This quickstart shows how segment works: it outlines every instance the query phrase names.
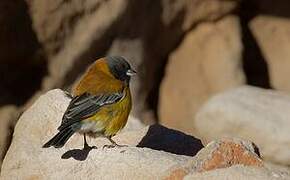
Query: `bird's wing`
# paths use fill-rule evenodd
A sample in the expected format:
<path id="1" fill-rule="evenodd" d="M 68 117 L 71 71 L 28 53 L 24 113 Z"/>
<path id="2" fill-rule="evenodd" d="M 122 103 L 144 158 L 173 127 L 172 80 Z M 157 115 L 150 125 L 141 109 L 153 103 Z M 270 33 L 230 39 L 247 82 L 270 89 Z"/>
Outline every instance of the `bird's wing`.
<path id="1" fill-rule="evenodd" d="M 123 97 L 123 93 L 119 92 L 121 93 L 104 94 L 100 95 L 93 95 L 86 93 L 83 94 L 79 96 L 74 97 L 71 101 L 68 107 L 63 116 L 61 125 L 58 128 L 58 130 L 61 130 L 75 123 L 90 117 L 97 113 L 100 108 L 105 105 L 112 104 L 118 101 Z"/>

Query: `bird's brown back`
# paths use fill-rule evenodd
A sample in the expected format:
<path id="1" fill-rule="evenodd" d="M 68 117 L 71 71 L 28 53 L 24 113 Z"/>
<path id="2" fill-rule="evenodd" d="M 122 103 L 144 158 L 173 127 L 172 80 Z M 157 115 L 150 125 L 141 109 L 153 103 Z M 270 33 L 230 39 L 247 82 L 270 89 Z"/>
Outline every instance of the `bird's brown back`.
<path id="1" fill-rule="evenodd" d="M 84 93 L 89 93 L 93 95 L 99 95 L 99 94 L 120 92 L 124 89 L 124 84 L 119 80 L 114 77 L 110 72 L 109 68 L 104 58 L 103 58 L 99 60 L 98 60 L 90 66 L 84 76 L 81 77 L 79 81 L 77 81 L 73 87 L 72 91 L 72 95 L 74 96 L 78 96 Z"/>

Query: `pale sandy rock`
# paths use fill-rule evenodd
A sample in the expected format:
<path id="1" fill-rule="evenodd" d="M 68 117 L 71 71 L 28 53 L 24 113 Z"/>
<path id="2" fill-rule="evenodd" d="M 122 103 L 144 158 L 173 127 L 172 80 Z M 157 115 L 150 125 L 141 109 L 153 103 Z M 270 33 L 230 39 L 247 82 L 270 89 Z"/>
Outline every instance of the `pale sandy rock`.
<path id="1" fill-rule="evenodd" d="M 104 144 L 110 144 L 107 139 L 101 138 L 94 139 L 89 137 L 88 144 L 98 146 L 98 149 L 93 149 L 81 150 L 83 145 L 83 136 L 76 134 L 70 139 L 63 148 L 58 149 L 52 148 L 42 148 L 42 145 L 52 137 L 56 133 L 63 114 L 70 100 L 62 91 L 57 89 L 50 91 L 46 94 L 41 96 L 20 118 L 15 128 L 12 143 L 5 157 L 2 167 L 1 179 L 81 179 L 85 177 L 87 179 L 157 179 L 161 177 L 165 171 L 174 166 L 180 165 L 192 158 L 188 156 L 176 155 L 168 152 L 172 147 L 165 148 L 153 146 L 157 143 L 152 140 L 152 138 L 166 143 L 175 147 L 177 143 L 185 149 L 189 149 L 187 144 L 191 144 L 186 139 L 190 138 L 192 142 L 200 143 L 200 141 L 194 140 L 193 137 L 187 136 L 179 132 L 171 132 L 167 134 L 162 131 L 170 131 L 158 125 L 147 127 L 135 122 L 139 120 L 129 117 L 128 127 L 113 138 L 120 144 L 126 144 L 130 147 L 116 148 L 112 149 L 102 148 Z M 159 151 L 147 148 L 152 146 L 155 148 L 164 151 Z M 181 139 L 187 143 L 183 145 Z M 155 129 L 159 132 L 150 132 Z M 159 139 L 153 137 L 157 135 Z M 193 152 L 198 150 L 191 149 Z"/>
<path id="2" fill-rule="evenodd" d="M 205 20 L 215 20 L 220 17 L 230 12 L 235 9 L 237 5 L 237 1 L 233 1 L 217 0 L 214 1 L 210 0 L 182 0 L 174 1 L 166 0 L 162 0 L 163 7 L 162 18 L 163 22 L 167 25 L 173 23 L 179 15 L 180 13 L 184 13 L 184 18 L 183 22 L 181 26 L 184 31 L 189 30 L 192 26 L 198 22 Z"/>
<path id="3" fill-rule="evenodd" d="M 194 179 L 203 180 L 255 180 L 288 180 L 290 179 L 290 175 L 288 172 L 284 172 L 274 171 L 268 168 L 252 167 L 240 165 L 236 165 L 228 168 L 218 169 L 212 171 L 208 171 L 201 173 L 192 173 L 186 176 L 185 176 L 184 180 L 190 180 Z"/>
<path id="4" fill-rule="evenodd" d="M 262 158 L 279 164 L 290 165 L 290 135 L 289 131 L 290 127 L 290 96 L 274 90 L 269 90 L 248 86 L 244 86 L 239 88 L 223 93 L 212 98 L 203 107 L 196 116 L 195 125 L 201 138 L 208 142 L 219 137 L 230 136 L 234 136 L 244 138 L 256 143 L 260 150 Z"/>
<path id="5" fill-rule="evenodd" d="M 289 174 L 290 176 L 290 168 L 289 166 L 285 166 L 276 164 L 274 164 L 270 162 L 265 161 L 264 164 L 264 166 L 268 169 L 272 170 L 273 171 L 285 174 Z"/>
<path id="6" fill-rule="evenodd" d="M 160 177 L 162 172 L 174 165 L 183 163 L 189 158 L 185 157 L 182 157 L 159 151 L 155 151 L 145 148 L 137 148 L 129 147 L 118 149 L 92 150 L 85 161 L 77 161 L 73 159 L 61 159 L 59 154 L 63 154 L 67 150 L 38 150 L 38 152 L 33 151 L 33 150 L 21 152 L 16 158 L 15 162 L 12 161 L 4 165 L 1 173 L 2 179 L 9 179 L 13 178 L 18 179 L 28 179 L 34 177 L 38 179 L 96 179 L 156 179 Z"/>
<path id="7" fill-rule="evenodd" d="M 138 130 L 145 127 L 145 125 L 138 119 L 132 116 L 131 115 L 126 125 L 122 131 L 134 130 Z"/>
<path id="8" fill-rule="evenodd" d="M 201 23 L 193 30 L 186 35 L 183 41 L 176 51 L 170 55 L 168 64 L 166 68 L 166 72 L 160 88 L 159 111 L 160 122 L 165 125 L 188 133 L 195 134 L 194 119 L 194 115 L 200 107 L 208 98 L 217 93 L 240 85 L 245 83 L 245 77 L 241 65 L 242 47 L 240 33 L 239 19 L 234 16 L 228 16 L 214 23 Z"/>
<path id="9" fill-rule="evenodd" d="M 17 107 L 13 105 L 7 105 L 0 108 L 0 166 L 2 165 L 2 161 L 10 144 L 11 139 L 12 137 L 13 129 L 18 118 L 19 114 Z"/>
<path id="10" fill-rule="evenodd" d="M 272 86 L 276 89 L 282 90 L 289 93 L 290 87 L 290 82 L 288 78 L 290 75 L 290 50 L 289 52 L 290 44 L 290 40 L 289 42 L 290 36 L 289 32 L 290 30 L 290 22 L 289 18 L 278 17 L 272 16 L 261 15 L 254 18 L 250 23 L 250 27 L 256 39 L 267 62 L 269 71 L 270 82 Z"/>

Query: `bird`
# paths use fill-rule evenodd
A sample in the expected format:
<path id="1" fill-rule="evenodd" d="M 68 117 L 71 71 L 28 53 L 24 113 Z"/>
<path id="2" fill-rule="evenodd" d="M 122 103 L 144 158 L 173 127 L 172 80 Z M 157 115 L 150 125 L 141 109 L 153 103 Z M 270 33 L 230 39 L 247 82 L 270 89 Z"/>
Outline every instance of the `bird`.
<path id="1" fill-rule="evenodd" d="M 86 138 L 86 134 L 95 137 L 106 137 L 111 143 L 111 145 L 104 145 L 107 147 L 123 147 L 117 143 L 111 138 L 126 125 L 128 117 L 132 107 L 132 99 L 129 85 L 131 77 L 136 74 L 136 71 L 132 69 L 130 65 L 124 57 L 118 56 L 107 56 L 96 60 L 86 71 L 73 86 L 70 94 L 71 100 L 62 118 L 61 125 L 57 128 L 58 133 L 46 143 L 42 147 L 47 148 L 52 146 L 56 148 L 62 148 L 71 136 L 77 132 L 78 133 L 83 134 L 84 142 L 84 148 L 89 147 Z"/>

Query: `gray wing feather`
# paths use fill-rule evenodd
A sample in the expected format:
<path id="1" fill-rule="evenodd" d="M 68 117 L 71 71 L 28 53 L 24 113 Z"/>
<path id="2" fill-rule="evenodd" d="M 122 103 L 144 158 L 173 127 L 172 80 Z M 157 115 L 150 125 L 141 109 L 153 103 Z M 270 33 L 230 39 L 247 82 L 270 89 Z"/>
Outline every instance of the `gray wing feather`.
<path id="1" fill-rule="evenodd" d="M 61 130 L 75 123 L 94 115 L 94 114 L 98 112 L 101 107 L 105 105 L 112 104 L 118 101 L 123 97 L 123 93 L 104 94 L 96 96 L 85 93 L 80 96 L 74 97 L 71 101 L 68 107 L 63 116 L 61 125 L 59 126 L 58 130 Z"/>

